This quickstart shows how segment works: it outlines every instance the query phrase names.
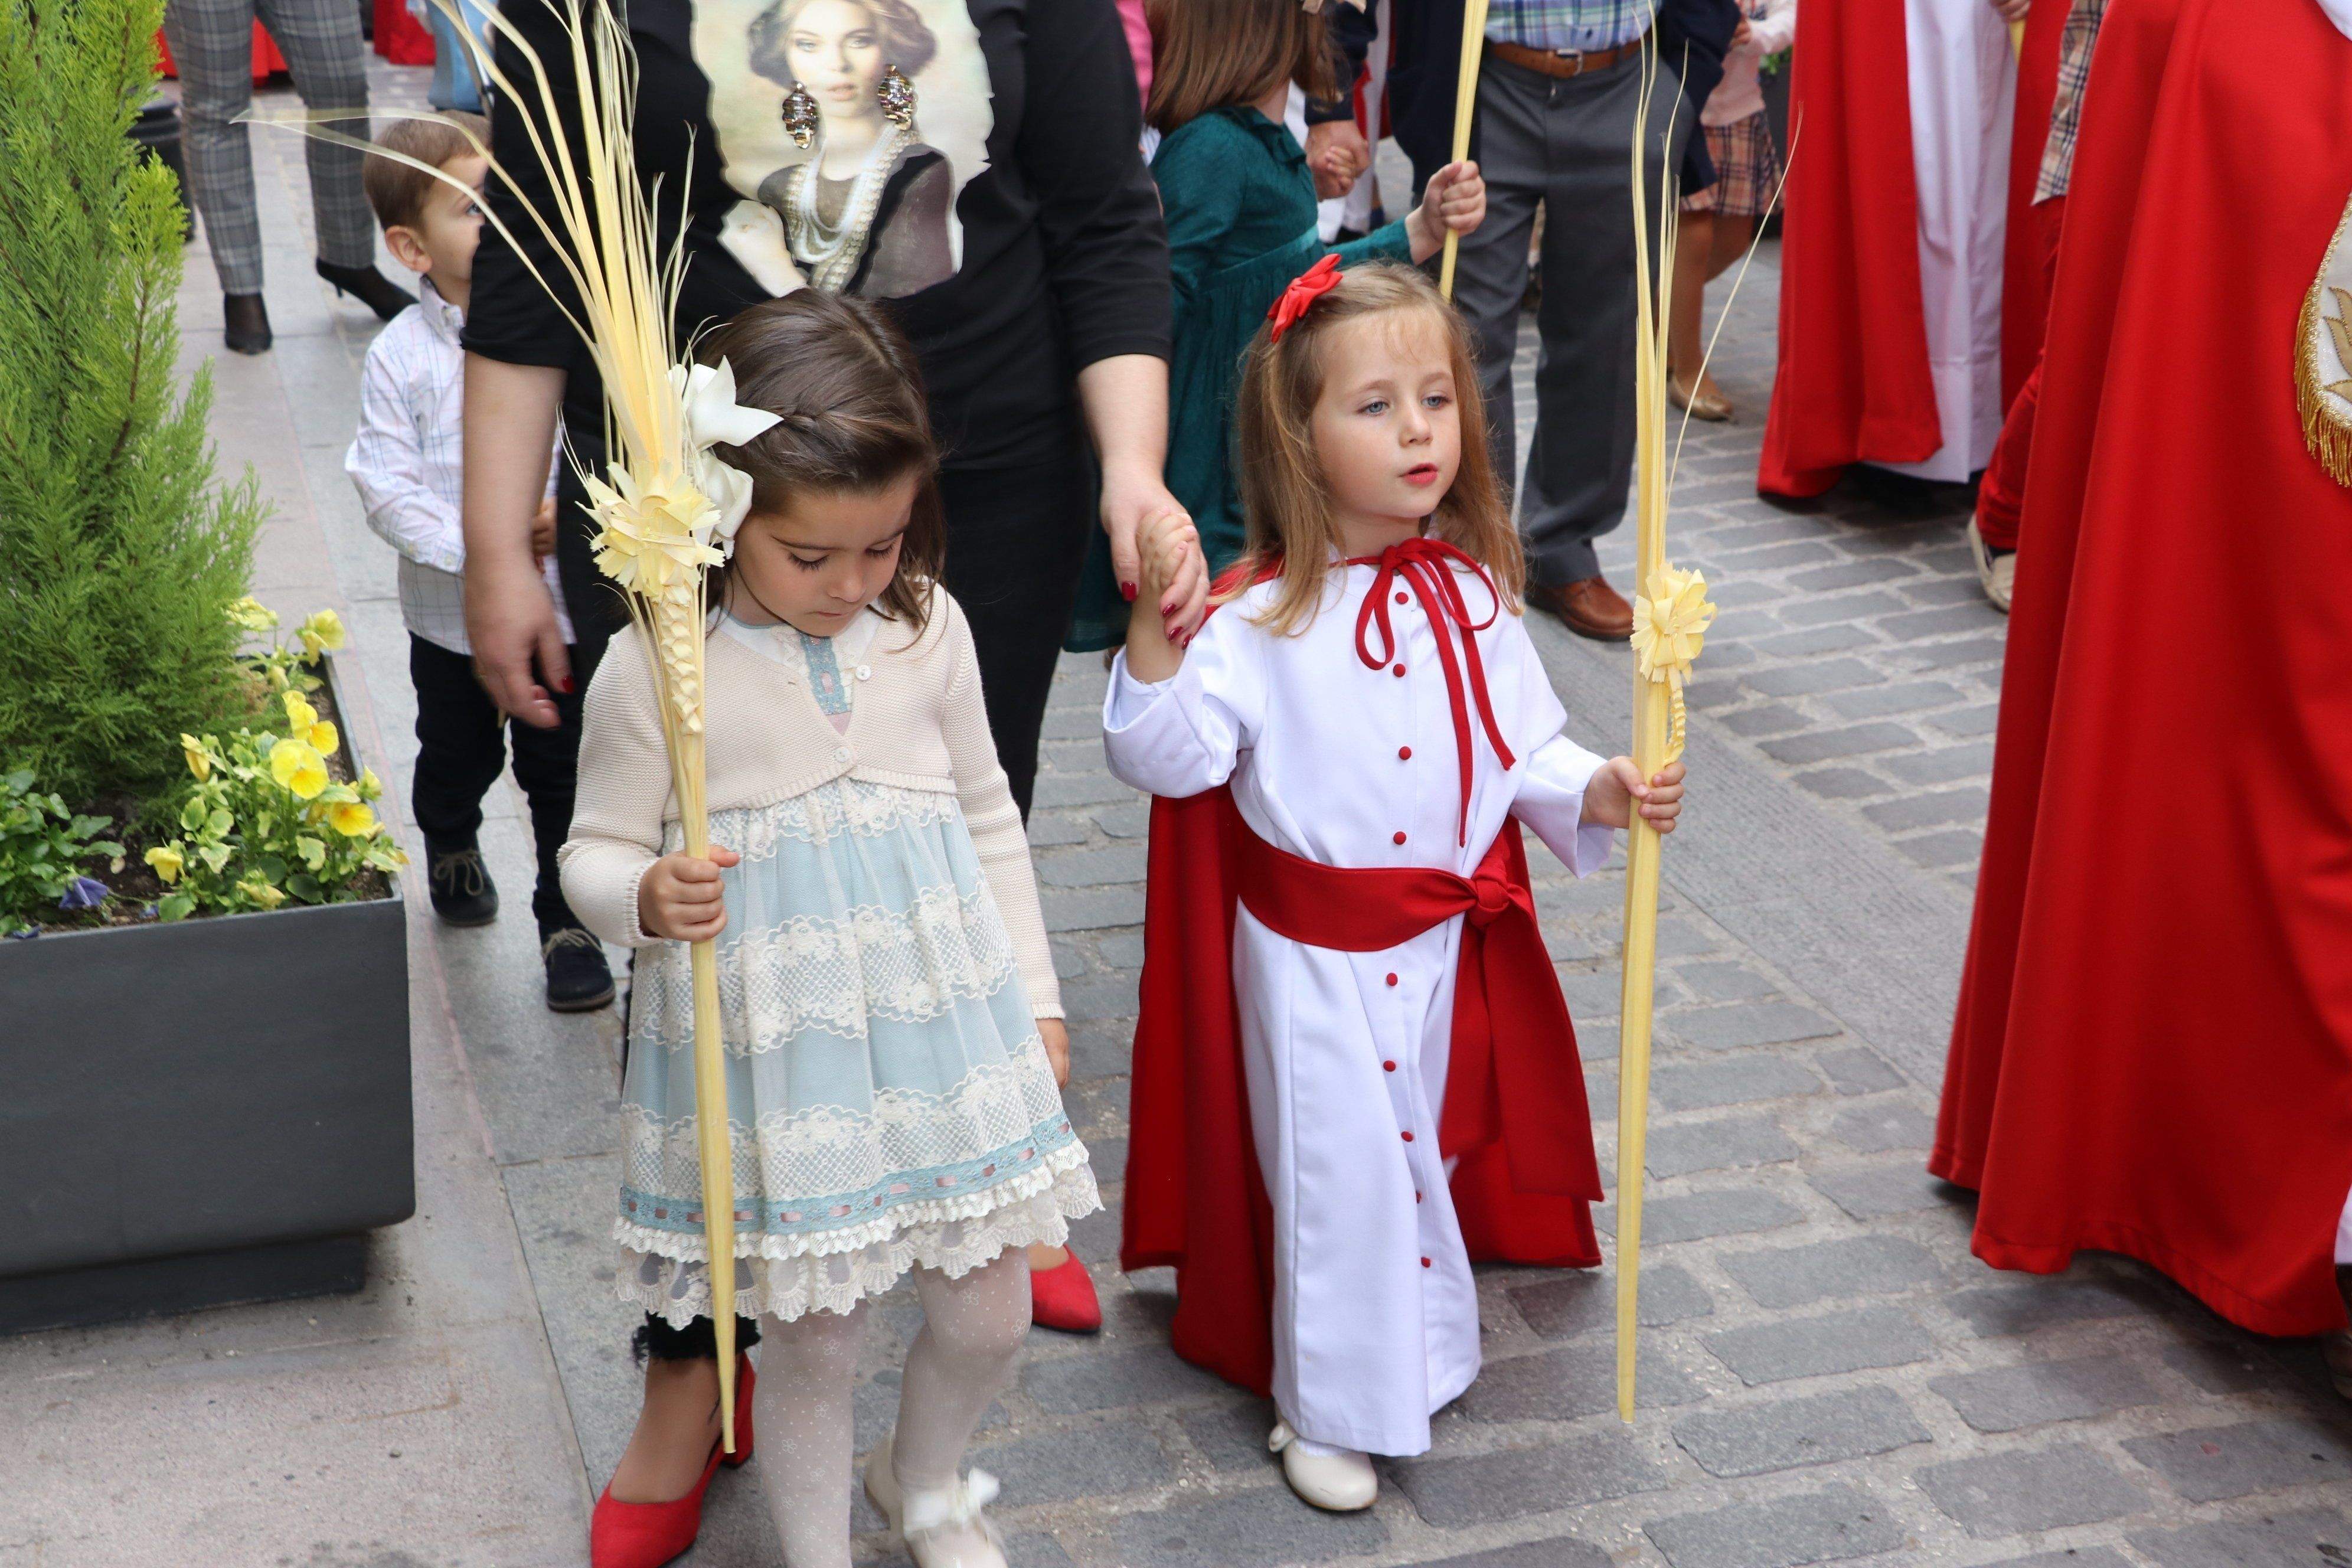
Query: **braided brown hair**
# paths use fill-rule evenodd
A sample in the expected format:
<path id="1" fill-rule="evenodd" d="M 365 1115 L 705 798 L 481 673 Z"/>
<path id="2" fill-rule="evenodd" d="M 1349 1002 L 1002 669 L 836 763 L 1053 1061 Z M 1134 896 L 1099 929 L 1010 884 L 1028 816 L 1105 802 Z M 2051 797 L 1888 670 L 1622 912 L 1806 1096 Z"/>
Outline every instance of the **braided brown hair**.
<path id="1" fill-rule="evenodd" d="M 753 511 L 783 511 L 795 496 L 811 490 L 871 493 L 912 477 L 919 480 L 895 576 L 876 603 L 885 616 L 924 630 L 932 585 L 942 571 L 946 531 L 937 481 L 938 458 L 913 349 L 883 309 L 863 299 L 806 288 L 750 308 L 702 341 L 697 357 L 708 364 L 725 357 L 735 374 L 739 404 L 776 414 L 781 422 L 749 444 L 714 447 L 717 456 L 751 477 Z M 713 605 L 723 603 L 731 561 L 716 569 L 709 595 Z"/>

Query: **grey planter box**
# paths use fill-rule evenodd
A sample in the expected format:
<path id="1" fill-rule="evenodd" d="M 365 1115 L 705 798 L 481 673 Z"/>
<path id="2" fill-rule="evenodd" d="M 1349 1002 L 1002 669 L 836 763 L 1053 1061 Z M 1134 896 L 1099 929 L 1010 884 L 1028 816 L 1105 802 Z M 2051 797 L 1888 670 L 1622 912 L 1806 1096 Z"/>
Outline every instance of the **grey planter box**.
<path id="1" fill-rule="evenodd" d="M 386 900 L 44 935 L 0 943 L 0 1332 L 359 1288 L 367 1230 L 407 1219 L 415 1210 L 404 907 L 396 890 Z"/>

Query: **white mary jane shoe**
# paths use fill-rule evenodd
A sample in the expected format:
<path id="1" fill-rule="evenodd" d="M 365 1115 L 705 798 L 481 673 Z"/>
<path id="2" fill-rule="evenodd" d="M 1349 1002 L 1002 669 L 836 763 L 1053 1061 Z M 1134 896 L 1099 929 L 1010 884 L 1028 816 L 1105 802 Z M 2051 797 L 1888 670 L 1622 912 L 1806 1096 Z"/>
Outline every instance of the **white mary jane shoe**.
<path id="1" fill-rule="evenodd" d="M 984 1471 L 974 1469 L 953 1486 L 903 1493 L 892 1468 L 895 1431 L 885 1437 L 869 1457 L 863 1479 L 867 1496 L 902 1539 L 918 1568 L 1008 1568 L 1001 1536 L 982 1510 L 1001 1490 L 997 1479 Z"/>
<path id="2" fill-rule="evenodd" d="M 1277 1421 L 1269 1438 L 1268 1449 L 1281 1456 L 1286 1481 L 1301 1499 L 1318 1509 L 1336 1512 L 1361 1511 L 1373 1506 L 1378 1495 L 1378 1479 L 1370 1458 L 1362 1453 L 1348 1450 L 1311 1452 L 1286 1422 Z"/>

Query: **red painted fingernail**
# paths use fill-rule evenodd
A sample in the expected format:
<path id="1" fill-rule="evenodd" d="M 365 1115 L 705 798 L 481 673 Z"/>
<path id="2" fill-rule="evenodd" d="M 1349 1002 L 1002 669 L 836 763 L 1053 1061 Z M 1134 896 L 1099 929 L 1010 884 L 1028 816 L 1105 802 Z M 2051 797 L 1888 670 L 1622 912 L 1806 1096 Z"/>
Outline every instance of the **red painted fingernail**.
<path id="1" fill-rule="evenodd" d="M 1122 581 L 1120 584 L 1121 593 L 1126 601 L 1131 603 L 1138 597 L 1138 588 L 1136 584 Z"/>
<path id="2" fill-rule="evenodd" d="M 574 689 L 572 679 L 567 675 L 560 680 L 560 689 L 566 694 L 571 694 Z"/>

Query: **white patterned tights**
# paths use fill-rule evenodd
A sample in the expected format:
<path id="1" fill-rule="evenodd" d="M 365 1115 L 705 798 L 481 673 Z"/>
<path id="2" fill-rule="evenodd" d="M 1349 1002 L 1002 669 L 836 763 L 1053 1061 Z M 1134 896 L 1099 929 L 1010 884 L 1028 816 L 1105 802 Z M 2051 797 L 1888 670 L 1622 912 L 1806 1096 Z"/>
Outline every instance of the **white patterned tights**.
<path id="1" fill-rule="evenodd" d="M 814 1311 L 790 1322 L 762 1318 L 755 1415 L 756 1462 L 789 1568 L 849 1568 L 850 1471 L 854 1447 L 853 1393 L 866 1316 L 863 1303 L 848 1314 Z M 897 1478 L 908 1491 L 952 1486 L 973 1429 L 1007 1381 L 1029 1324 L 1031 1309 L 1026 1255 L 1014 1248 L 958 1279 L 919 1268 L 913 1275 L 926 1321 L 906 1358 L 894 1457 Z"/>

